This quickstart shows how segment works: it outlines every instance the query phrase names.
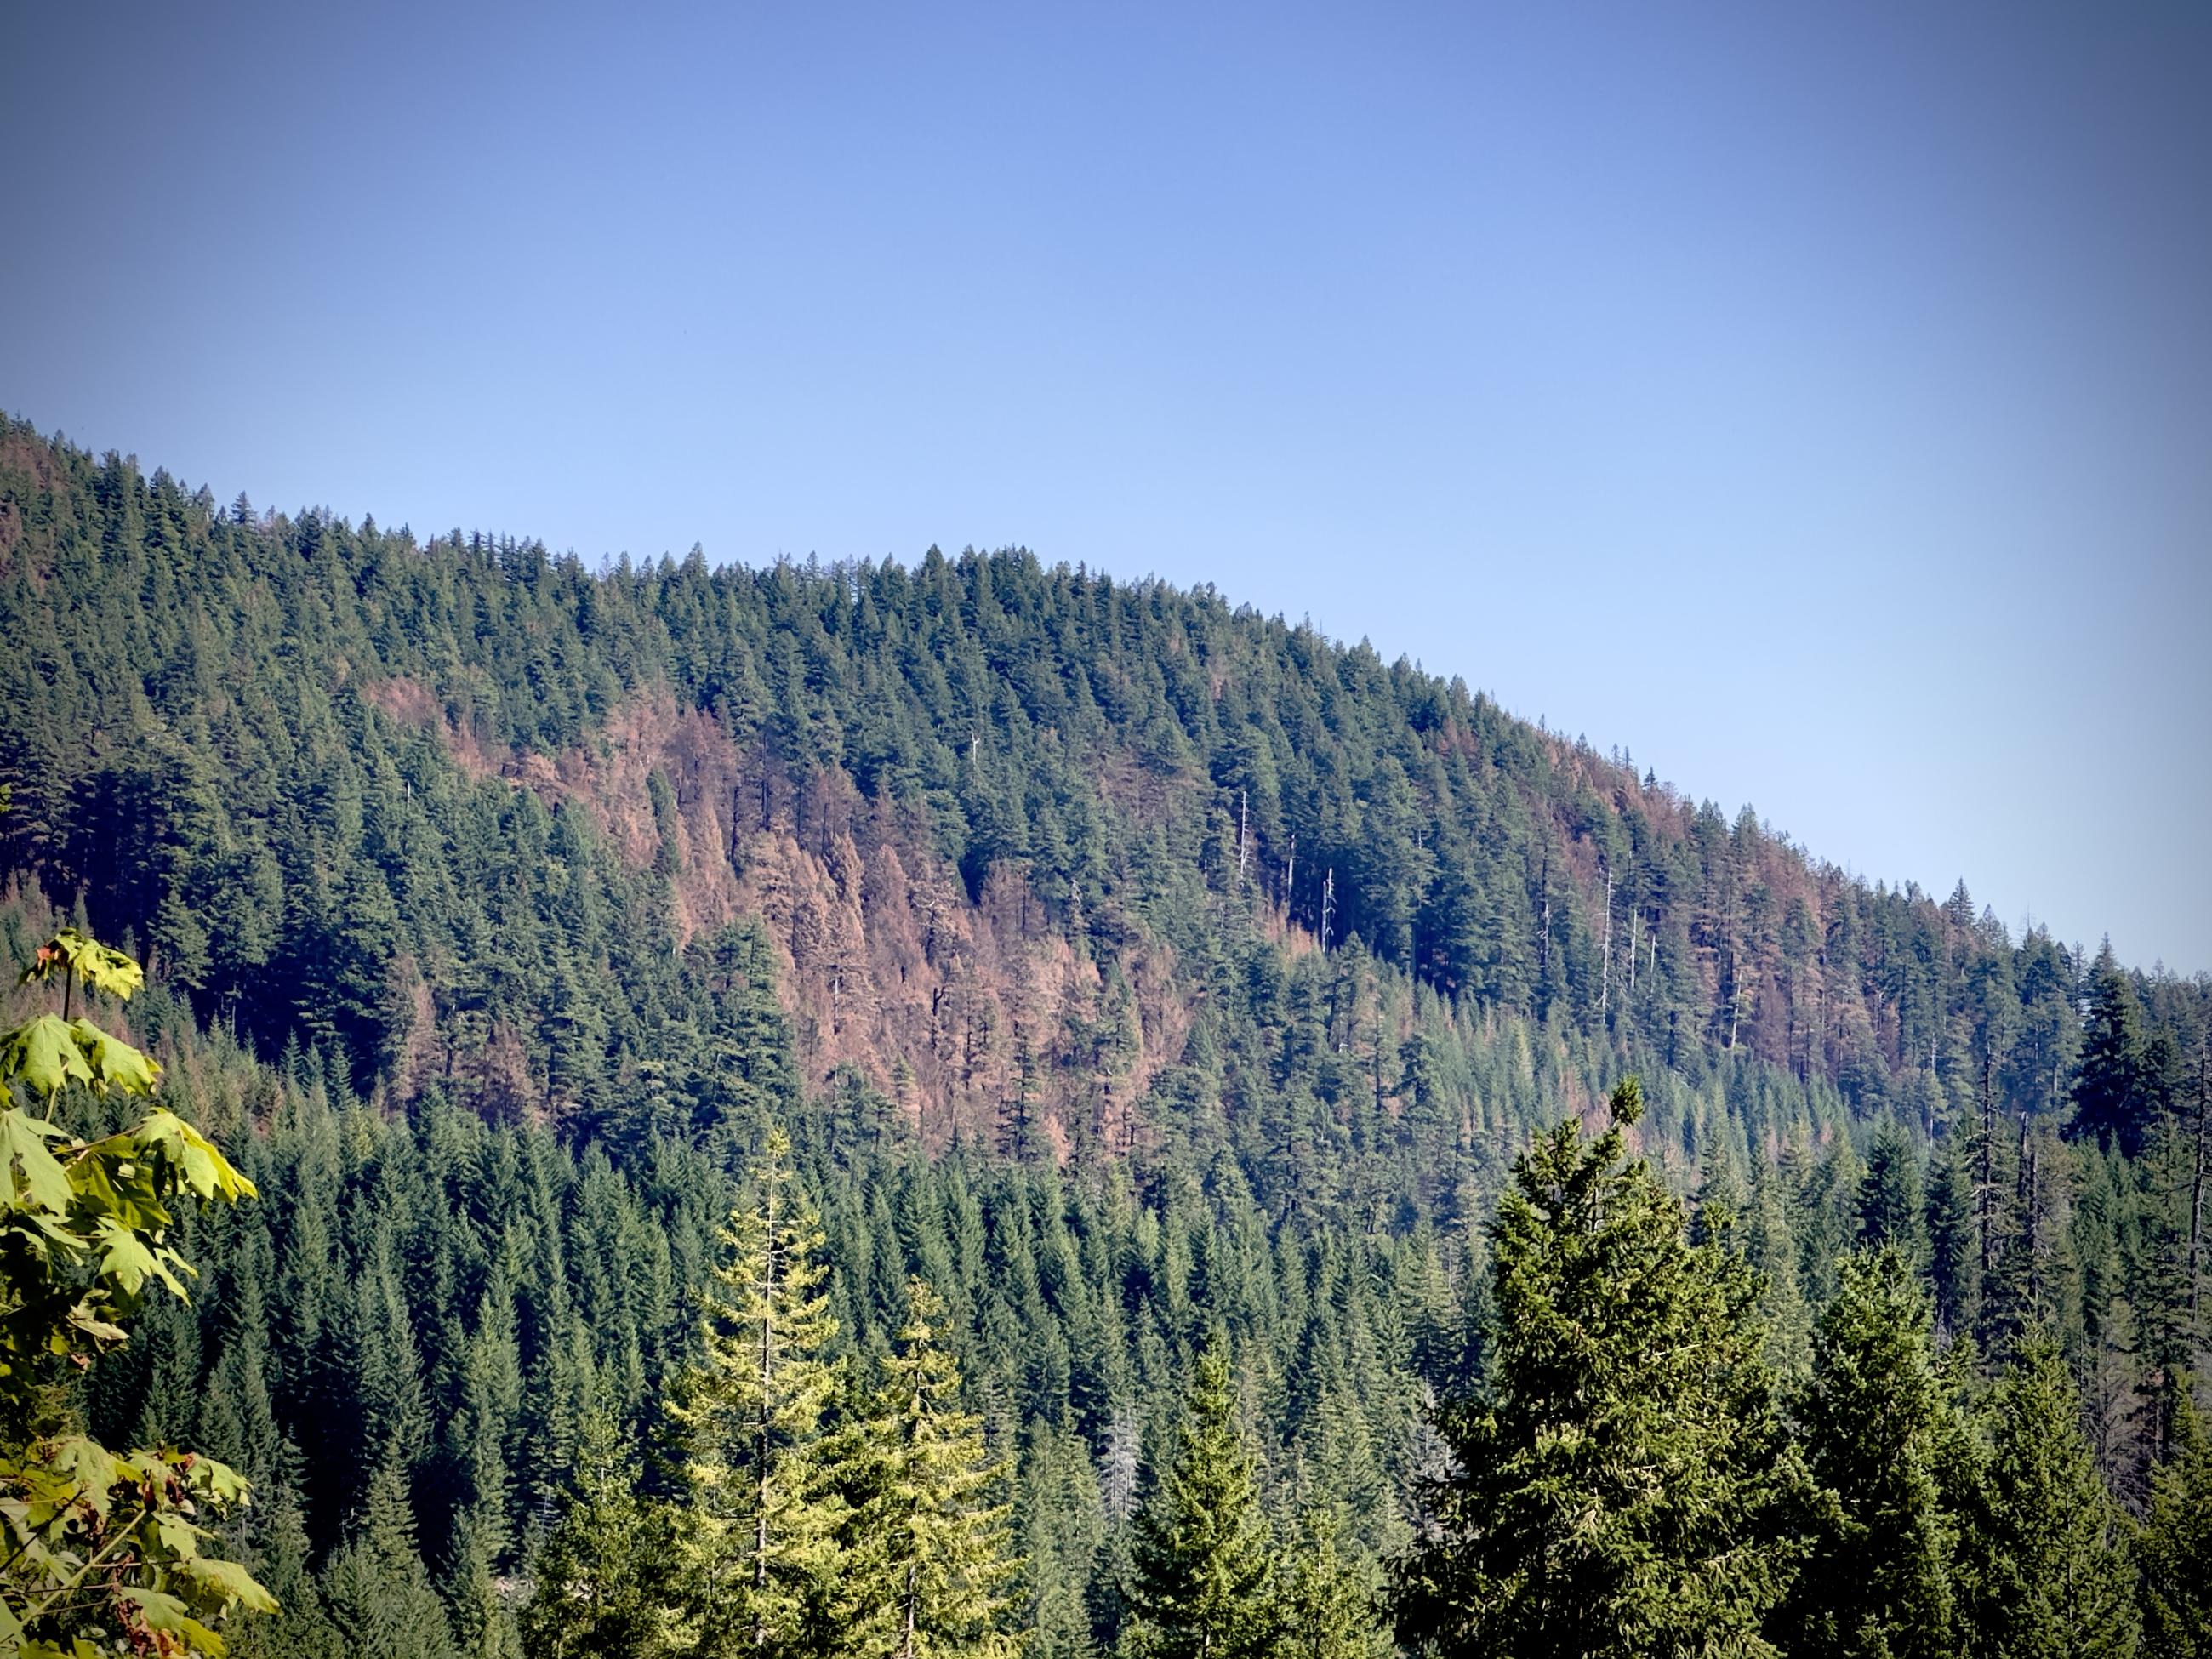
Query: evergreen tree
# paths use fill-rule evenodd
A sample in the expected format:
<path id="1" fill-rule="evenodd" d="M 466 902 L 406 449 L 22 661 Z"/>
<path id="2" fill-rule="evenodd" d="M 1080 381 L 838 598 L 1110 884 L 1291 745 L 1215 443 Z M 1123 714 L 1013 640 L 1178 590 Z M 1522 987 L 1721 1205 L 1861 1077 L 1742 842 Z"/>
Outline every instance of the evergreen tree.
<path id="1" fill-rule="evenodd" d="M 1937 1329 L 1947 1337 L 1965 1334 L 1976 1328 L 1981 1288 L 1973 1200 L 1972 1173 L 1965 1148 L 1954 1142 L 1941 1148 L 1932 1165 L 1927 1195 L 1927 1232 L 1930 1245 L 1929 1273 L 1934 1291 Z"/>
<path id="2" fill-rule="evenodd" d="M 1929 1252 L 1922 1178 L 1917 1153 L 1894 1123 L 1885 1123 L 1875 1136 L 1857 1193 L 1858 1243 L 1864 1249 L 1894 1248 L 1916 1271 L 1927 1266 Z"/>
<path id="3" fill-rule="evenodd" d="M 1346 1554 L 1337 1545 L 1341 1528 L 1337 1517 L 1324 1511 L 1309 1514 L 1301 1522 L 1290 1548 L 1281 1587 L 1279 1659 L 1388 1659 L 1392 1650 L 1386 1623 L 1381 1613 L 1381 1589 L 1372 1560 Z"/>
<path id="4" fill-rule="evenodd" d="M 2128 977 L 2119 968 L 2106 940 L 2092 969 L 2088 1007 L 2072 1091 L 2074 1110 L 2069 1130 L 2075 1134 L 2093 1136 L 2104 1144 L 2117 1141 L 2130 1156 L 2140 1149 L 2155 1105 L 2140 1003 Z"/>
<path id="5" fill-rule="evenodd" d="M 1810 1363 L 1812 1321 L 1801 1285 L 1799 1250 L 1790 1233 L 1780 1172 L 1761 1161 L 1756 1167 L 1749 1211 L 1740 1233 L 1746 1257 L 1763 1283 L 1759 1313 L 1767 1332 L 1766 1352 L 1769 1365 L 1782 1377 L 1801 1376 Z"/>
<path id="6" fill-rule="evenodd" d="M 331 1620 L 339 1632 L 349 1659 L 453 1659 L 456 1650 L 447 1612 L 418 1553 L 415 1520 L 403 1474 L 397 1461 L 387 1458 L 370 1483 L 367 1503 L 353 1538 L 331 1559 L 321 1580 Z"/>
<path id="7" fill-rule="evenodd" d="M 1999 1249 L 1983 1287 L 1983 1343 L 1991 1356 L 2003 1356 L 2033 1328 L 2051 1323 L 2073 1299 L 2075 1269 L 2063 1217 L 2069 1184 L 2069 1150 L 2060 1144 L 2048 1121 L 2019 1115 L 2010 1164 L 2010 1181 L 1997 1198 Z"/>
<path id="8" fill-rule="evenodd" d="M 327 1616 L 322 1591 L 309 1567 L 309 1540 L 291 1482 L 286 1480 L 264 1491 L 255 1506 L 251 1529 L 258 1573 L 281 1609 L 277 1616 L 252 1620 L 227 1638 L 228 1651 L 237 1659 L 344 1659 L 343 1638 Z"/>
<path id="9" fill-rule="evenodd" d="M 650 1659 L 666 1651 L 664 1609 L 675 1588 L 666 1581 L 675 1518 L 665 1507 L 641 1498 L 630 1468 L 631 1449 L 621 1443 L 611 1413 L 594 1412 L 584 1425 L 575 1487 L 559 1522 L 535 1557 L 533 1592 L 518 1622 L 528 1659 Z"/>
<path id="10" fill-rule="evenodd" d="M 1976 1597 L 1977 1650 L 1992 1659 L 2126 1659 L 2136 1651 L 2138 1632 L 2135 1577 L 2124 1545 L 2125 1522 L 2097 1473 L 2080 1425 L 2081 1402 L 2055 1341 L 2040 1331 L 2021 1342 L 1989 1400 L 1986 1509 L 1978 1553 L 1985 1577 Z"/>
<path id="11" fill-rule="evenodd" d="M 2143 1651 L 2148 1659 L 2212 1659 L 2212 1443 L 2184 1381 L 2174 1386 L 2172 1456 L 2153 1473 L 2149 1510 L 2137 1543 L 2143 1590 Z"/>
<path id="12" fill-rule="evenodd" d="M 1429 1486 L 1430 1519 L 1397 1586 L 1398 1632 L 1407 1644 L 1441 1653 L 1525 1656 L 1711 1652 L 1772 1654 L 1759 1626 L 1787 1583 L 1792 1547 L 1778 1534 L 1782 1444 L 1762 1350 L 1757 1275 L 1721 1246 L 1686 1242 L 1682 1209 L 1642 1161 L 1623 1164 L 1622 1130 L 1641 1116 L 1641 1091 L 1632 1079 L 1613 1092 L 1613 1124 L 1589 1144 L 1572 1119 L 1540 1136 L 1520 1159 L 1492 1229 L 1497 1343 L 1490 1395 L 1449 1407 L 1440 1425 L 1459 1472 Z"/>
<path id="13" fill-rule="evenodd" d="M 482 1513 L 471 1511 L 459 1517 L 450 1547 L 451 1559 L 446 1576 L 445 1592 L 456 1650 L 475 1659 L 520 1659 L 520 1637 L 513 1600 L 495 1571 L 493 1546 Z"/>
<path id="14" fill-rule="evenodd" d="M 672 1411 L 681 1435 L 684 1513 L 674 1551 L 683 1598 L 668 1632 L 678 1652 L 769 1658 L 835 1651 L 841 1644 L 840 1581 L 848 1564 L 837 1541 L 846 1505 L 824 1429 L 824 1414 L 838 1388 L 842 1366 L 823 1352 L 836 1334 L 817 1258 L 823 1235 L 791 1170 L 789 1139 L 780 1128 L 770 1133 L 753 1201 L 735 1210 L 720 1237 L 729 1257 L 716 1273 L 702 1362 L 691 1370 Z"/>
<path id="15" fill-rule="evenodd" d="M 1073 1431 L 1033 1420 L 1029 1430 L 1017 1500 L 1028 1606 L 1028 1652 L 1032 1659 L 1089 1659 L 1096 1649 L 1086 1594 L 1103 1539 L 1104 1515 L 1088 1444 Z"/>
<path id="16" fill-rule="evenodd" d="M 1253 1455 L 1238 1425 L 1227 1337 L 1216 1327 L 1199 1356 L 1173 1456 L 1138 1520 L 1128 1601 L 1133 1618 L 1131 1650 L 1146 1659 L 1270 1659 L 1279 1638 L 1268 1524 L 1259 1504 Z"/>
<path id="17" fill-rule="evenodd" d="M 939 1341 L 945 1305 L 926 1281 L 917 1277 L 908 1284 L 909 1317 L 899 1334 L 897 1350 L 885 1360 L 877 1411 L 866 1427 L 868 1492 L 853 1516 L 852 1575 L 863 1603 L 857 1643 L 862 1652 L 905 1659 L 970 1655 L 989 1659 L 1010 1653 L 1013 1644 L 1005 1632 L 1007 1583 L 1015 1571 L 1006 1534 L 1007 1508 L 991 1500 L 1005 1474 L 987 1455 L 980 1417 L 961 1408 L 959 1368 Z"/>
<path id="18" fill-rule="evenodd" d="M 1846 1259 L 1838 1293 L 1817 1322 L 1812 1375 L 1794 1401 L 1806 1458 L 1818 1486 L 1812 1528 L 1813 1550 L 1776 1628 L 1795 1633 L 1790 1650 L 1812 1659 L 1942 1659 L 1956 1653 L 1960 1638 L 1954 1573 L 1960 1547 L 1952 1503 L 1960 1484 L 1966 1431 L 1949 1379 L 1937 1366 L 1929 1335 L 1929 1307 L 1901 1254 L 1888 1249 Z"/>

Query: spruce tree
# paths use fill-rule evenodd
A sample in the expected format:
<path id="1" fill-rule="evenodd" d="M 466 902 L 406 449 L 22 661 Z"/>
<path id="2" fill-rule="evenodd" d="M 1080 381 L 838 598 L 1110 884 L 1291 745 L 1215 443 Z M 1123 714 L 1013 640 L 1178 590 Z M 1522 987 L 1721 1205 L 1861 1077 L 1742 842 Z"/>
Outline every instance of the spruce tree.
<path id="1" fill-rule="evenodd" d="M 1948 1337 L 1972 1332 L 1978 1312 L 1980 1285 L 1972 1168 L 1967 1149 L 1954 1141 L 1941 1149 L 1931 1167 L 1927 1194 L 1927 1227 L 1930 1247 L 1929 1266 L 1938 1329 Z"/>
<path id="2" fill-rule="evenodd" d="M 532 1659 L 650 1659 L 666 1651 L 664 1607 L 671 1593 L 666 1568 L 676 1519 L 667 1507 L 641 1498 L 629 1466 L 632 1449 L 623 1444 L 611 1413 L 594 1412 L 584 1425 L 575 1490 L 533 1563 L 534 1589 L 519 1620 L 526 1654 Z"/>
<path id="3" fill-rule="evenodd" d="M 233 1659 L 342 1659 L 346 1651 L 343 1638 L 325 1613 L 322 1592 L 308 1566 L 309 1542 L 291 1480 L 287 1476 L 262 1489 L 255 1504 L 249 1531 L 256 1568 L 279 1606 L 277 1615 L 249 1622 L 227 1638 L 227 1648 Z"/>
<path id="4" fill-rule="evenodd" d="M 1006 1584 L 1015 1572 L 1006 1528 L 1009 1510 L 993 1498 L 1005 1475 L 985 1450 L 981 1418 L 961 1408 L 959 1367 L 939 1340 L 945 1309 L 928 1284 L 916 1277 L 908 1283 L 909 1316 L 884 1367 L 876 1411 L 865 1428 L 868 1455 L 867 1497 L 854 1512 L 852 1577 L 860 1587 L 860 1651 L 895 1659 L 952 1659 L 953 1655 L 995 1659 L 1012 1651 L 1012 1640 L 1006 1632 Z"/>
<path id="5" fill-rule="evenodd" d="M 1275 1651 L 1278 1632 L 1269 1528 L 1259 1504 L 1253 1455 L 1238 1425 L 1227 1337 L 1217 1327 L 1199 1356 L 1173 1457 L 1138 1520 L 1128 1601 L 1133 1620 L 1132 1648 L 1145 1659 L 1267 1659 Z"/>
<path id="6" fill-rule="evenodd" d="M 1818 1486 L 1810 1555 L 1778 1625 L 1795 1634 L 1790 1650 L 1808 1659 L 1951 1659 L 1960 1641 L 1954 1571 L 1958 1553 L 1957 1522 L 1949 1500 L 1959 1486 L 1966 1426 L 1931 1348 L 1929 1303 L 1901 1254 L 1887 1249 L 1845 1259 L 1838 1291 L 1816 1326 L 1813 1372 L 1793 1403 L 1806 1458 Z"/>
<path id="7" fill-rule="evenodd" d="M 1096 1647 L 1085 1592 L 1103 1540 L 1104 1522 L 1097 1479 L 1088 1445 L 1076 1431 L 1034 1419 L 1029 1427 L 1017 1500 L 1018 1527 L 1025 1581 L 1027 1652 L 1035 1659 L 1091 1659 Z"/>
<path id="8" fill-rule="evenodd" d="M 1894 1123 L 1885 1123 L 1875 1136 L 1857 1193 L 1858 1243 L 1864 1248 L 1894 1247 L 1916 1270 L 1927 1266 L 1929 1252 L 1922 1177 L 1917 1153 Z"/>
<path id="9" fill-rule="evenodd" d="M 1326 1510 L 1316 1510 L 1303 1518 L 1290 1548 L 1281 1586 L 1279 1659 L 1388 1659 L 1393 1649 L 1381 1610 L 1380 1586 L 1372 1560 L 1340 1549 L 1340 1517 Z"/>
<path id="10" fill-rule="evenodd" d="M 2172 1454 L 2153 1474 L 2149 1509 L 2137 1545 L 2143 1593 L 2143 1651 L 2148 1659 L 2212 1659 L 2212 1439 L 2195 1407 L 2185 1377 L 2169 1384 L 2174 1397 L 2170 1406 Z"/>
<path id="11" fill-rule="evenodd" d="M 354 1537 L 332 1557 L 322 1580 L 329 1616 L 342 1635 L 345 1652 L 355 1659 L 452 1659 L 456 1651 L 447 1613 L 417 1551 L 415 1518 L 401 1468 L 396 1457 L 386 1457 L 371 1480 L 366 1504 Z"/>
<path id="12" fill-rule="evenodd" d="M 478 1514 L 471 1510 L 458 1518 L 449 1547 L 449 1560 L 444 1587 L 457 1649 L 474 1659 L 518 1659 L 522 1648 L 513 1600 L 494 1567 L 494 1552 Z"/>
<path id="13" fill-rule="evenodd" d="M 1786 1486 L 1754 1273 L 1722 1246 L 1686 1241 L 1682 1208 L 1643 1161 L 1623 1163 L 1622 1130 L 1641 1116 L 1641 1091 L 1631 1079 L 1613 1092 L 1613 1124 L 1589 1143 L 1572 1119 L 1542 1134 L 1519 1160 L 1492 1228 L 1497 1343 L 1488 1395 L 1448 1405 L 1439 1423 L 1458 1469 L 1426 1487 L 1429 1512 L 1419 1546 L 1401 1568 L 1396 1593 L 1398 1631 L 1405 1644 L 1432 1652 L 1532 1659 L 1580 1655 L 1773 1654 L 1759 1626 L 1787 1583 L 1792 1548 L 1777 1528 Z"/>
<path id="14" fill-rule="evenodd" d="M 1779 1376 L 1791 1379 L 1802 1376 L 1810 1363 L 1811 1322 L 1802 1290 L 1798 1248 L 1790 1232 L 1780 1171 L 1762 1159 L 1753 1164 L 1753 1178 L 1745 1224 L 1738 1230 L 1741 1249 L 1762 1280 L 1760 1315 L 1767 1332 L 1765 1352 L 1769 1365 Z"/>
<path id="15" fill-rule="evenodd" d="M 1985 1580 L 1977 1587 L 1978 1649 L 1990 1659 L 2126 1659 L 2136 1652 L 2138 1629 L 2135 1577 L 2123 1543 L 2125 1523 L 2099 1475 L 2081 1427 L 2081 1403 L 2055 1340 L 2039 1330 L 2023 1340 L 1992 1392 L 1986 1410 L 1990 1445 L 1980 1557 Z"/>
<path id="16" fill-rule="evenodd" d="M 2088 1007 L 2072 1091 L 2074 1110 L 2069 1130 L 2075 1134 L 2094 1136 L 2102 1143 L 2118 1142 L 2130 1156 L 2139 1150 L 2154 1108 L 2140 1001 L 2126 975 L 2118 965 L 2107 939 L 2102 946 L 2092 969 Z"/>
<path id="17" fill-rule="evenodd" d="M 837 1329 L 820 1286 L 826 1273 L 816 1259 L 823 1235 L 789 1167 L 789 1139 L 779 1128 L 770 1132 L 752 1203 L 735 1209 L 720 1237 L 730 1255 L 715 1275 L 701 1362 L 689 1375 L 672 1410 L 681 1437 L 684 1513 L 674 1550 L 684 1597 L 667 1629 L 678 1652 L 775 1659 L 832 1651 L 839 1645 L 838 1590 L 847 1564 L 837 1538 L 846 1506 L 824 1431 L 824 1414 L 838 1389 L 842 1365 L 824 1354 Z"/>

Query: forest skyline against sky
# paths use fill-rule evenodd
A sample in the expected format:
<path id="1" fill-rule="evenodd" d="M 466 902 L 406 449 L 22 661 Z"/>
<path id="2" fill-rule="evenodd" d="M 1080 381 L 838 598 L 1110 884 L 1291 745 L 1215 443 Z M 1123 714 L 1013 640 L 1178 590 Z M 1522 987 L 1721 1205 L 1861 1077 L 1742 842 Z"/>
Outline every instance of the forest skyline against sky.
<path id="1" fill-rule="evenodd" d="M 0 1659 L 2212 1659 L 2212 6 L 1966 0 L 1798 9 L 1731 0 L 1039 6 L 1011 0 L 168 5 L 14 7 L 0 53 L 15 158 L 0 252 Z"/>
<path id="2" fill-rule="evenodd" d="M 1976 6 L 1820 21 L 1732 9 L 1529 19 L 1412 6 L 1352 21 L 1319 9 L 1053 17 L 991 7 L 927 20 L 866 6 L 782 16 L 670 6 L 618 24 L 570 8 L 323 16 L 250 6 L 210 22 L 146 8 L 27 18 L 0 79 L 27 133 L 24 214 L 53 231 L 0 248 L 0 291 L 38 325 L 0 337 L 0 407 L 264 506 L 542 538 L 557 552 L 836 560 L 1018 544 L 1133 580 L 1152 571 L 1418 660 L 1773 825 L 1876 880 L 1968 884 L 2006 920 L 2187 973 L 2212 967 L 2212 881 L 2185 830 L 2212 811 L 2194 728 L 2212 700 L 2212 664 L 2190 635 L 2212 583 L 2212 214 L 2188 159 L 2211 149 L 2212 23 L 2179 7 L 2106 17 Z"/>

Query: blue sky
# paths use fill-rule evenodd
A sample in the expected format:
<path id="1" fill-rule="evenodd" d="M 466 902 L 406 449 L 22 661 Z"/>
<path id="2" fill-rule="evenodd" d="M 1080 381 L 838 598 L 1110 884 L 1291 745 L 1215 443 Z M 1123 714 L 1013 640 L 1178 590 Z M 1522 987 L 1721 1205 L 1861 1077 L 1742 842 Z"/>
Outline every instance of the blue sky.
<path id="1" fill-rule="evenodd" d="M 1544 6 L 17 7 L 0 27 L 0 88 L 15 154 L 0 253 L 0 407 L 256 503 L 533 535 L 582 554 L 875 556 L 975 544 L 1196 583 L 1423 662 L 1776 827 L 1868 878 L 1968 886 L 2001 915 L 2185 971 L 2212 970 L 2211 786 L 2212 423 L 2212 9 L 2057 5 Z"/>

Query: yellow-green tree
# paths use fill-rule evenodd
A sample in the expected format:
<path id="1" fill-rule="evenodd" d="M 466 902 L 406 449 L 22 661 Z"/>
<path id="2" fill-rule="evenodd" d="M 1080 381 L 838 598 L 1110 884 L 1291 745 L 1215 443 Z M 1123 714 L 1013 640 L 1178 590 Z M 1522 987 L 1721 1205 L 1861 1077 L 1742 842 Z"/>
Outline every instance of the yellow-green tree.
<path id="1" fill-rule="evenodd" d="M 867 1587 L 860 1630 L 862 1651 L 897 1659 L 1000 1659 L 1015 1646 L 1005 1628 L 1009 1600 L 1006 1589 L 1015 1571 L 1008 1541 L 1006 1506 L 994 1500 L 1005 1474 L 988 1456 L 981 1417 L 961 1408 L 959 1367 L 937 1340 L 945 1309 L 927 1283 L 915 1278 L 908 1285 L 909 1317 L 899 1334 L 897 1349 L 884 1363 L 883 1382 L 865 1439 L 874 1464 L 854 1528 L 857 1579 Z"/>
<path id="2" fill-rule="evenodd" d="M 1393 1648 L 1382 1615 L 1380 1586 L 1372 1561 L 1338 1548 L 1342 1518 L 1325 1506 L 1304 1516 L 1295 1533 L 1281 1576 L 1279 1659 L 1387 1659 Z"/>
<path id="3" fill-rule="evenodd" d="M 684 1596 L 669 1625 L 670 1644 L 679 1652 L 774 1659 L 834 1651 L 844 1643 L 845 1554 L 839 1535 L 848 1507 L 824 1425 L 843 1367 L 824 1352 L 837 1330 L 822 1286 L 822 1230 L 790 1167 L 788 1137 L 772 1131 L 751 1204 L 736 1209 L 721 1235 L 730 1257 L 718 1271 L 704 1334 L 705 1352 L 672 1408 L 680 1437 L 686 1511 L 675 1545 Z"/>

